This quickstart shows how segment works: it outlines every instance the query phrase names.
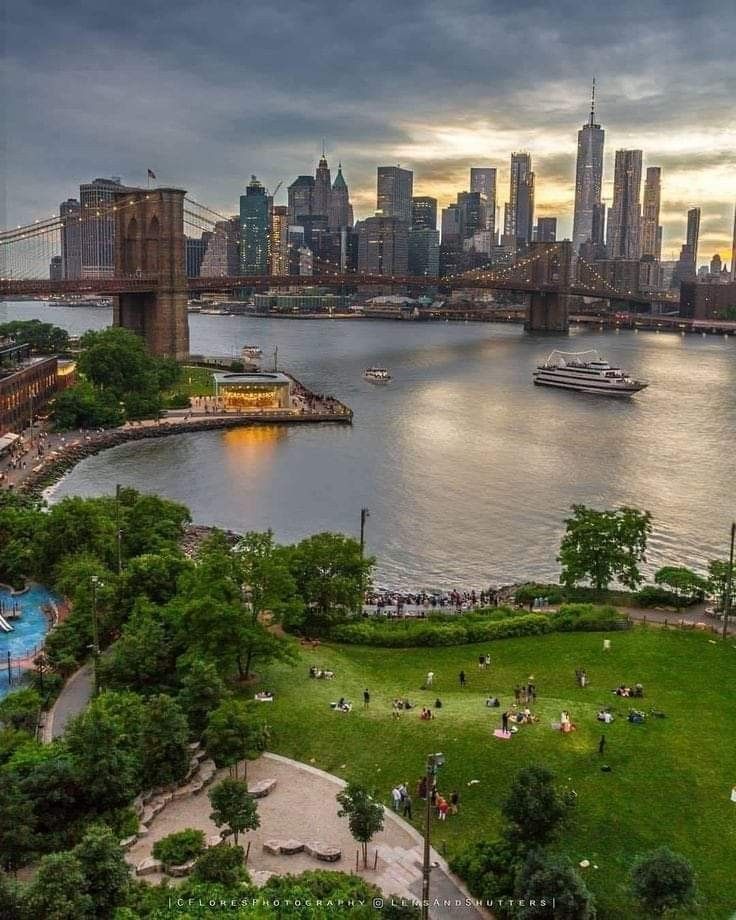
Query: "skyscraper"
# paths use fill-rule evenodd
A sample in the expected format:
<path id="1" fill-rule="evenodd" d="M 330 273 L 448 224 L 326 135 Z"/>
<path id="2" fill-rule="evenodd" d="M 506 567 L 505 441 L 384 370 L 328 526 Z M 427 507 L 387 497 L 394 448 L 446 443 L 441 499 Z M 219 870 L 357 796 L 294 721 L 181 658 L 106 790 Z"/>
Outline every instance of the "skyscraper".
<path id="1" fill-rule="evenodd" d="M 269 250 L 270 202 L 265 189 L 254 174 L 246 189 L 246 194 L 240 197 L 240 274 L 245 275 L 256 275 L 267 274 L 269 270 Z"/>
<path id="2" fill-rule="evenodd" d="M 661 189 L 661 167 L 647 167 L 646 178 L 644 187 L 641 244 L 641 254 L 643 258 L 652 258 L 658 262 L 661 256 L 662 229 L 659 224 Z"/>
<path id="3" fill-rule="evenodd" d="M 581 245 L 589 242 L 594 243 L 593 232 L 594 209 L 601 204 L 604 141 L 605 132 L 595 120 L 595 82 L 594 80 L 591 101 L 591 109 L 588 123 L 584 125 L 578 133 L 573 230 L 573 256 L 577 256 Z"/>
<path id="4" fill-rule="evenodd" d="M 406 275 L 408 271 L 408 246 L 409 222 L 399 218 L 377 215 L 361 222 L 359 226 L 358 259 L 358 270 L 362 273 L 385 275 Z"/>
<path id="5" fill-rule="evenodd" d="M 49 281 L 63 281 L 63 263 L 62 256 L 58 255 L 51 258 L 49 268 Z"/>
<path id="6" fill-rule="evenodd" d="M 642 150 L 617 150 L 615 158 L 613 201 L 608 215 L 607 248 L 609 258 L 617 258 L 637 260 L 641 257 L 641 213 L 640 206 L 642 155 Z"/>
<path id="7" fill-rule="evenodd" d="M 557 229 L 557 217 L 540 217 L 537 222 L 536 242 L 555 242 Z"/>
<path id="8" fill-rule="evenodd" d="M 328 224 L 331 230 L 353 227 L 353 213 L 349 198 L 349 190 L 342 173 L 341 162 L 338 166 L 338 171 L 332 186 L 329 210 L 328 214 L 329 218 Z"/>
<path id="9" fill-rule="evenodd" d="M 382 217 L 395 218 L 410 224 L 412 215 L 413 171 L 397 167 L 377 167 L 377 209 Z"/>
<path id="10" fill-rule="evenodd" d="M 531 156 L 527 153 L 512 153 L 511 160 L 510 197 L 505 214 L 504 234 L 509 239 L 514 239 L 515 249 L 524 249 L 532 240 L 532 233 L 534 218 L 534 174 L 531 169 Z"/>
<path id="11" fill-rule="evenodd" d="M 493 237 L 496 232 L 495 223 L 496 201 L 496 169 L 488 167 L 470 167 L 470 192 L 479 192 L 481 196 L 483 229 L 490 231 Z"/>
<path id="12" fill-rule="evenodd" d="M 736 209 L 735 207 L 734 218 L 734 222 L 732 246 L 731 267 L 731 280 L 736 282 Z"/>
<path id="13" fill-rule="evenodd" d="M 442 209 L 441 216 L 441 241 L 443 247 L 459 247 L 461 240 L 459 226 L 459 210 L 457 204 L 451 204 L 446 208 Z"/>
<path id="14" fill-rule="evenodd" d="M 313 206 L 315 183 L 314 177 L 307 175 L 303 175 L 298 177 L 288 188 L 288 213 L 290 225 L 299 225 L 299 215 L 310 215 L 314 213 Z"/>
<path id="15" fill-rule="evenodd" d="M 209 241 L 212 237 L 212 233 L 208 231 L 204 231 L 199 238 L 186 237 L 185 241 L 186 251 L 186 271 L 187 277 L 199 277 L 202 264 Z"/>
<path id="16" fill-rule="evenodd" d="M 115 217 L 112 210 L 116 193 L 120 191 L 122 181 L 118 178 L 96 178 L 91 183 L 80 185 L 81 231 L 81 278 L 113 278 L 114 272 Z"/>
<path id="17" fill-rule="evenodd" d="M 687 214 L 687 231 L 686 242 L 692 262 L 697 270 L 697 256 L 698 252 L 701 210 L 700 208 L 696 207 L 689 210 Z"/>
<path id="18" fill-rule="evenodd" d="M 457 194 L 458 224 L 459 235 L 461 240 L 467 239 L 479 230 L 484 229 L 483 220 L 484 216 L 481 196 L 481 192 L 461 192 Z"/>
<path id="19" fill-rule="evenodd" d="M 408 271 L 410 275 L 432 277 L 436 277 L 439 272 L 440 248 L 440 233 L 435 229 L 412 226 L 409 231 L 408 248 Z"/>
<path id="20" fill-rule="evenodd" d="M 78 280 L 81 276 L 81 208 L 78 199 L 68 199 L 60 204 L 59 214 L 62 221 L 61 236 L 61 251 L 63 276 L 64 280 Z"/>
<path id="21" fill-rule="evenodd" d="M 412 198 L 412 217 L 411 224 L 413 228 L 437 230 L 437 199 L 426 196 L 420 196 Z"/>
<path id="22" fill-rule="evenodd" d="M 323 150 L 322 155 L 319 161 L 316 172 L 313 196 L 313 213 L 318 215 L 329 216 L 332 187 L 330 170 Z"/>
<path id="23" fill-rule="evenodd" d="M 271 274 L 279 276 L 285 276 L 289 274 L 289 245 L 288 222 L 288 206 L 274 206 L 272 213 L 271 238 L 270 244 L 271 258 Z"/>

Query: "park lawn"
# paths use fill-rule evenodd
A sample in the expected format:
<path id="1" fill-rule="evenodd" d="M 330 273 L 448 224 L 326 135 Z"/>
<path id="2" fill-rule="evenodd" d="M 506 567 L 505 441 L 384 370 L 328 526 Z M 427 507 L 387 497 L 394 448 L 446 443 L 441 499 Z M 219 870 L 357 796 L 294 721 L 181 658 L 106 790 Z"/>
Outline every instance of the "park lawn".
<path id="1" fill-rule="evenodd" d="M 181 377 L 177 384 L 164 394 L 167 397 L 182 395 L 189 397 L 196 396 L 214 396 L 214 385 L 213 370 L 204 367 L 183 365 L 181 369 Z"/>
<path id="2" fill-rule="evenodd" d="M 528 763 L 541 763 L 553 770 L 560 786 L 574 788 L 579 797 L 558 845 L 576 864 L 585 858 L 598 867 L 581 870 L 596 898 L 601 919 L 639 916 L 626 893 L 627 873 L 635 855 L 663 844 L 687 856 L 696 868 L 701 896 L 698 917 L 722 920 L 736 910 L 736 805 L 729 800 L 736 778 L 736 710 L 732 704 L 736 678 L 736 645 L 710 642 L 707 634 L 642 627 L 610 634 L 612 649 L 603 652 L 603 633 L 569 633 L 505 640 L 470 646 L 397 650 L 325 645 L 315 650 L 300 648 L 298 665 L 273 664 L 264 670 L 259 687 L 274 690 L 277 700 L 263 709 L 272 727 L 272 750 L 368 785 L 387 803 L 393 785 L 406 780 L 414 799 L 414 825 L 422 828 L 422 808 L 414 793 L 429 752 L 443 751 L 447 759 L 437 782 L 441 793 L 461 792 L 460 815 L 433 824 L 433 843 L 448 856 L 468 842 L 495 836 L 500 828 L 500 804 L 516 771 Z M 492 738 L 492 730 L 500 725 L 500 713 L 513 702 L 513 687 L 533 674 L 539 695 L 534 709 L 541 723 L 522 727 L 510 742 Z M 626 720 L 630 703 L 640 709 L 661 708 L 668 716 L 635 726 Z M 620 683 L 645 685 L 645 699 L 628 701 L 610 693 Z M 566 736 L 550 729 L 562 709 L 569 709 L 578 730 Z M 418 708 L 392 720 L 390 702 L 395 696 L 408 697 Z M 431 723 L 420 721 L 418 711 L 439 696 L 444 705 Z M 327 666 L 337 673 L 333 681 L 309 679 L 309 665 Z M 618 717 L 609 727 L 595 720 L 599 706 L 611 704 Z M 351 714 L 333 712 L 328 704 L 343 695 L 355 704 Z M 576 687 L 575 668 L 586 667 L 591 686 Z M 493 660 L 489 670 L 478 669 L 478 654 L 488 652 Z M 432 691 L 420 690 L 428 669 L 436 672 Z M 500 695 L 502 709 L 485 708 L 487 694 Z M 598 756 L 597 747 L 602 732 L 608 737 L 605 755 Z M 370 708 L 363 709 L 363 688 L 371 692 Z M 461 691 L 457 674 L 466 671 L 468 685 Z M 602 773 L 601 763 L 610 764 L 612 772 Z"/>

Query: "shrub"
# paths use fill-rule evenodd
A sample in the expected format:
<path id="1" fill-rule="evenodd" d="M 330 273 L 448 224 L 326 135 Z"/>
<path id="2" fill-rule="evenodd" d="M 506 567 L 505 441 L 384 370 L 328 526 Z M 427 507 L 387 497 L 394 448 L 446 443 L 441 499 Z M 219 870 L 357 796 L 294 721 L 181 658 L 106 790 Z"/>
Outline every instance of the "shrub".
<path id="1" fill-rule="evenodd" d="M 247 874 L 244 865 L 244 849 L 240 846 L 230 846 L 223 843 L 216 846 L 208 848 L 197 858 L 192 875 L 193 880 L 208 883 L 219 883 L 227 885 L 235 885 L 240 882 L 247 880 Z"/>
<path id="2" fill-rule="evenodd" d="M 168 408 L 175 409 L 187 409 L 190 405 L 190 401 L 188 396 L 182 393 L 176 393 L 168 398 L 167 402 Z"/>
<path id="3" fill-rule="evenodd" d="M 693 903 L 696 895 L 695 875 L 692 865 L 685 857 L 675 853 L 664 846 L 639 858 L 633 866 L 630 874 L 632 895 L 648 913 L 654 916 L 662 916 L 666 911 L 684 907 Z"/>
<path id="4" fill-rule="evenodd" d="M 513 890 L 518 858 L 514 849 L 506 840 L 480 841 L 469 845 L 449 861 L 450 869 L 464 879 L 472 894 L 487 901 L 494 901 L 508 897 Z"/>
<path id="5" fill-rule="evenodd" d="M 656 585 L 646 585 L 637 592 L 634 596 L 638 605 L 645 607 L 678 607 L 678 599 L 674 593 L 666 589 Z"/>
<path id="6" fill-rule="evenodd" d="M 204 831 L 190 828 L 170 834 L 155 843 L 152 850 L 153 856 L 165 865 L 180 865 L 198 857 L 205 851 Z"/>

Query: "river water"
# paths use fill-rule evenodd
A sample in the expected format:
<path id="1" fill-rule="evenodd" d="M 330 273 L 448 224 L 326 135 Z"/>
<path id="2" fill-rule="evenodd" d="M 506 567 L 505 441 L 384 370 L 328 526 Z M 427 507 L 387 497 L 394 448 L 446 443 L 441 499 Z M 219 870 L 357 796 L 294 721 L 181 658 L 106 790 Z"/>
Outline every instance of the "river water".
<path id="1" fill-rule="evenodd" d="M 652 511 L 654 521 L 647 570 L 669 563 L 703 567 L 709 559 L 725 555 L 730 520 L 736 515 L 736 339 L 649 333 L 580 331 L 565 337 L 536 337 L 508 324 L 405 323 L 386 321 L 305 321 L 192 315 L 190 319 L 193 352 L 228 355 L 245 343 L 259 344 L 267 356 L 278 346 L 280 364 L 316 391 L 332 393 L 355 409 L 354 426 L 275 427 L 201 433 L 122 446 L 84 461 L 54 490 L 54 497 L 111 493 L 117 483 L 163 494 L 188 505 L 196 521 L 239 530 L 272 528 L 281 541 L 291 541 L 320 530 L 358 531 L 361 505 L 370 508 L 366 546 L 378 559 L 377 584 L 394 587 L 482 586 L 529 577 L 555 577 L 559 571 L 555 558 L 566 514 L 573 502 L 608 508 L 625 504 Z M 571 350 L 596 349 L 610 361 L 651 382 L 649 389 L 626 401 L 533 387 L 532 368 L 555 347 Z M 51 307 L 28 303 L 0 305 L 0 321 L 37 316 L 77 332 L 109 324 L 109 309 Z M 395 379 L 383 388 L 362 381 L 362 369 L 372 364 L 389 367 Z"/>

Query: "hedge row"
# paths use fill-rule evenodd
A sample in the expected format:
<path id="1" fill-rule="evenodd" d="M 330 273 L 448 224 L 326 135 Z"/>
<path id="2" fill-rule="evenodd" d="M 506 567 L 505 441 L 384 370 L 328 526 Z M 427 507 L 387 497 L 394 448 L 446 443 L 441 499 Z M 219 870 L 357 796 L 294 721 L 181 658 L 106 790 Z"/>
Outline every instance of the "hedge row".
<path id="1" fill-rule="evenodd" d="M 556 612 L 545 613 L 519 614 L 509 610 L 493 611 L 485 617 L 480 613 L 456 616 L 451 622 L 447 618 L 420 620 L 387 620 L 383 618 L 364 619 L 336 626 L 330 633 L 330 639 L 348 644 L 398 648 L 429 646 L 451 646 L 498 640 L 514 637 L 546 634 L 552 632 L 581 631 L 607 631 L 627 628 L 630 624 L 614 607 L 588 604 L 566 604 Z"/>

